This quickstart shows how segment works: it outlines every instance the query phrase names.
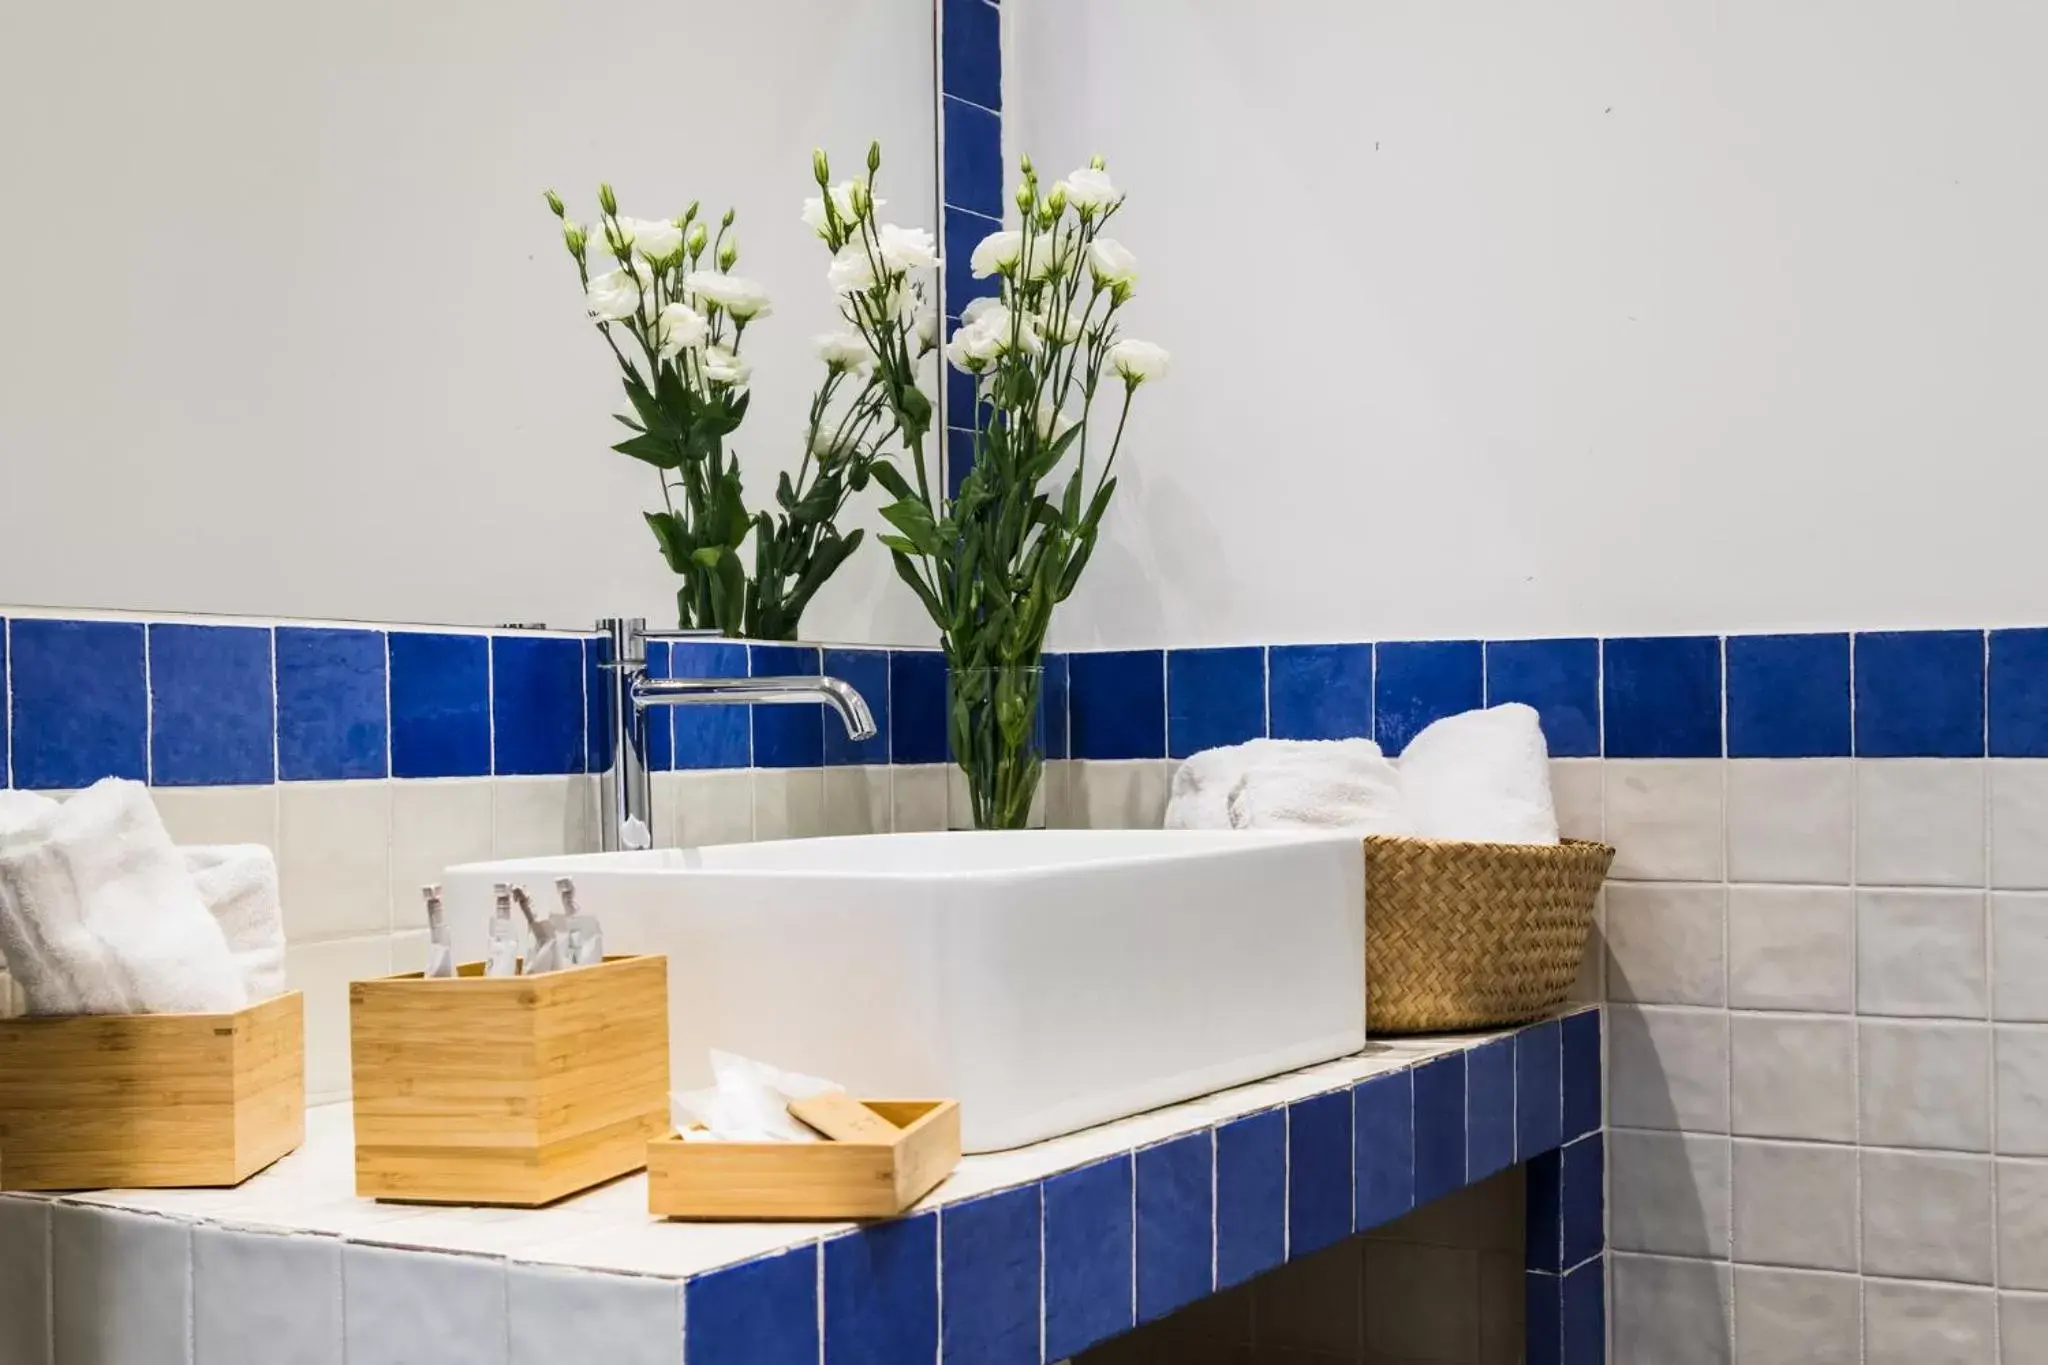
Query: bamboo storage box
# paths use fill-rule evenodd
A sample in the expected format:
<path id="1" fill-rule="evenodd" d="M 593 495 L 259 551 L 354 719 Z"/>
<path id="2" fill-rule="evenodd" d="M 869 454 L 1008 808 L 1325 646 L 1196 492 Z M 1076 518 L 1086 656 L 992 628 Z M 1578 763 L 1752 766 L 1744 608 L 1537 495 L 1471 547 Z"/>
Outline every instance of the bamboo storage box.
<path id="1" fill-rule="evenodd" d="M 295 991 L 233 1013 L 38 1017 L 0 1021 L 0 1191 L 236 1185 L 298 1147 L 304 1139 L 303 1000 Z"/>
<path id="2" fill-rule="evenodd" d="M 666 958 L 622 955 L 596 964 L 533 976 L 484 977 L 481 963 L 462 964 L 456 978 L 429 979 L 417 974 L 351 983 L 350 1014 L 357 1190 L 365 1198 L 442 1203 L 540 1206 L 645 1166 L 647 1139 L 667 1130 L 669 1077 Z"/>
<path id="3" fill-rule="evenodd" d="M 891 1217 L 903 1213 L 950 1174 L 961 1158 L 960 1109 L 954 1100 L 865 1100 L 860 1102 L 899 1130 L 891 1140 L 873 1142 L 759 1143 L 687 1142 L 673 1134 L 647 1143 L 650 1212 L 659 1216 L 711 1220 L 835 1220 Z"/>

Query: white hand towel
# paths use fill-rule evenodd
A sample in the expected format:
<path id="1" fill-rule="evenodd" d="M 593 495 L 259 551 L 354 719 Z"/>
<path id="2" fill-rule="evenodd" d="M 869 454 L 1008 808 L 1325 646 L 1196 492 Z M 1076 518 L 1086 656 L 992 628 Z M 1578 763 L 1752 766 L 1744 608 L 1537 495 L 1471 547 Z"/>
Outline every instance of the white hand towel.
<path id="1" fill-rule="evenodd" d="M 1550 782 L 1547 748 L 1536 711 L 1525 704 L 1513 703 L 1447 717 L 1430 725 L 1412 740 L 1399 761 L 1400 780 L 1417 833 L 1428 838 L 1553 845 L 1560 841 Z"/>
<path id="2" fill-rule="evenodd" d="M 203 904 L 144 787 L 138 783 L 108 778 L 60 805 L 22 817 L 18 804 L 0 836 L 0 941 L 33 1013 L 227 1012 L 249 1003 L 221 930 Z"/>
<path id="3" fill-rule="evenodd" d="M 1385 765 L 1379 745 L 1368 739 L 1299 741 L 1262 738 L 1199 752 L 1184 761 L 1174 773 L 1164 825 L 1170 829 L 1233 829 L 1231 813 L 1232 797 L 1250 773 L 1284 768 L 1296 761 L 1370 774 Z"/>
<path id="4" fill-rule="evenodd" d="M 1370 741 L 1332 741 L 1274 755 L 1249 767 L 1229 796 L 1230 827 L 1241 829 L 1349 830 L 1364 834 L 1411 834 L 1414 827 L 1405 806 L 1399 773 Z"/>
<path id="5" fill-rule="evenodd" d="M 251 1004 L 269 1000 L 285 992 L 285 942 L 276 862 L 272 851 L 263 845 L 181 846 L 185 866 L 201 899 L 221 929 Z"/>

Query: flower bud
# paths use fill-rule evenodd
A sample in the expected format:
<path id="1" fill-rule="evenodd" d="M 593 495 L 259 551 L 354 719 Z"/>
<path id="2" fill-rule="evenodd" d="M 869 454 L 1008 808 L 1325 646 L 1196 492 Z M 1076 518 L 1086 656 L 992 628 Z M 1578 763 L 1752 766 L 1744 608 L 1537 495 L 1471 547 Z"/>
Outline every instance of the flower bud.
<path id="1" fill-rule="evenodd" d="M 1046 208 L 1050 211 L 1051 218 L 1056 219 L 1065 209 L 1067 202 L 1066 189 L 1063 182 L 1056 182 L 1051 192 L 1046 199 Z"/>
<path id="2" fill-rule="evenodd" d="M 812 163 L 814 178 L 821 188 L 828 187 L 830 178 L 829 163 L 826 152 L 821 148 L 815 148 Z"/>
<path id="3" fill-rule="evenodd" d="M 685 247 L 693 261 L 702 254 L 708 244 L 709 234 L 703 222 L 697 222 L 686 232 Z"/>
<path id="4" fill-rule="evenodd" d="M 867 166 L 870 176 L 878 173 L 881 162 L 881 154 L 879 140 L 871 142 L 867 158 Z"/>
<path id="5" fill-rule="evenodd" d="M 726 211 L 721 220 L 721 228 L 730 228 L 735 219 L 736 209 L 729 207 Z"/>
<path id="6" fill-rule="evenodd" d="M 1031 181 L 1027 178 L 1024 183 L 1020 184 L 1016 192 L 1015 201 L 1020 212 L 1028 215 L 1033 212 L 1035 197 Z"/>
<path id="7" fill-rule="evenodd" d="M 567 249 L 572 256 L 580 260 L 584 257 L 589 235 L 585 228 L 564 218 L 563 223 L 563 236 Z"/>
<path id="8" fill-rule="evenodd" d="M 1058 220 L 1058 211 L 1054 208 L 1053 200 L 1049 199 L 1039 206 L 1037 212 L 1037 223 L 1042 232 L 1050 233 Z"/>
<path id="9" fill-rule="evenodd" d="M 552 213 L 560 219 L 565 217 L 565 208 L 563 202 L 557 193 L 551 189 L 546 189 L 544 193 L 544 199 Z"/>
<path id="10" fill-rule="evenodd" d="M 1031 159 L 1027 153 L 1020 157 L 1020 173 L 1027 177 L 1033 175 L 1033 167 Z"/>
<path id="11" fill-rule="evenodd" d="M 737 261 L 738 255 L 736 233 L 725 239 L 717 254 L 717 263 L 720 271 L 729 271 Z"/>
<path id="12" fill-rule="evenodd" d="M 872 199 L 867 180 L 863 178 L 856 178 L 848 183 L 847 198 L 848 204 L 856 220 L 865 219 L 871 211 Z"/>
<path id="13" fill-rule="evenodd" d="M 599 203 L 604 214 L 609 217 L 617 215 L 617 202 L 612 187 L 607 183 L 601 183 L 599 189 Z"/>
<path id="14" fill-rule="evenodd" d="M 697 217 L 700 207 L 700 201 L 693 200 L 688 207 L 677 224 L 686 228 Z"/>
<path id="15" fill-rule="evenodd" d="M 1090 168 L 1096 170 L 1106 170 L 1106 162 L 1103 156 L 1098 154 L 1091 157 L 1090 164 Z"/>

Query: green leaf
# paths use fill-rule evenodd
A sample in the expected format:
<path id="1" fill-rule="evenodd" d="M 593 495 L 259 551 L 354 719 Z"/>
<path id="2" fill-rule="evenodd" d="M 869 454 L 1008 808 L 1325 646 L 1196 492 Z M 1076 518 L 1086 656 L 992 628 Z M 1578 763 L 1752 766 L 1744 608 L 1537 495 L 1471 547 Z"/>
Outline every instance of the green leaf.
<path id="1" fill-rule="evenodd" d="M 908 500 L 914 498 L 915 494 L 907 481 L 899 470 L 891 463 L 885 460 L 875 460 L 872 466 L 873 477 L 891 496 L 899 500 Z"/>
<path id="2" fill-rule="evenodd" d="M 677 469 L 683 463 L 683 454 L 673 440 L 646 433 L 612 445 L 612 449 L 661 469 Z"/>
<path id="3" fill-rule="evenodd" d="M 881 508 L 881 515 L 905 534 L 919 553 L 937 557 L 942 552 L 942 541 L 938 527 L 934 524 L 930 509 L 923 503 L 915 499 L 904 499 Z"/>
<path id="4" fill-rule="evenodd" d="M 690 557 L 693 562 L 706 569 L 716 570 L 723 559 L 730 553 L 721 546 L 707 546 L 693 551 Z"/>
<path id="5" fill-rule="evenodd" d="M 910 586 L 920 599 L 932 620 L 943 627 L 945 618 L 941 605 L 917 573 L 905 549 L 895 545 L 890 546 L 896 552 L 892 557 L 892 562 L 900 578 Z M 886 544 L 898 538 L 879 535 L 879 540 Z"/>
<path id="6" fill-rule="evenodd" d="M 642 515 L 656 538 L 664 558 L 672 572 L 684 573 L 690 558 L 687 528 L 680 517 L 668 512 L 647 512 Z"/>

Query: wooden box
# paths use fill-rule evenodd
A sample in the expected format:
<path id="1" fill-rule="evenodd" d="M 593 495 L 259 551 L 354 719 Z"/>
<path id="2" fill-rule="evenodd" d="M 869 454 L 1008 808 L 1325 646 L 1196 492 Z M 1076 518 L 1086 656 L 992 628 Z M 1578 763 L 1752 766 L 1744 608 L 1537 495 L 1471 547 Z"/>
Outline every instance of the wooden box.
<path id="1" fill-rule="evenodd" d="M 862 1100 L 863 1104 L 900 1129 L 893 1140 L 882 1142 L 752 1143 L 687 1142 L 671 1134 L 647 1145 L 650 1212 L 663 1217 L 714 1220 L 835 1220 L 891 1217 L 903 1213 L 950 1174 L 961 1158 L 960 1112 L 956 1100 Z"/>
<path id="2" fill-rule="evenodd" d="M 647 1139 L 669 1129 L 669 1072 L 666 958 L 622 955 L 597 964 L 533 976 L 485 977 L 481 963 L 462 964 L 455 978 L 430 979 L 417 974 L 351 983 L 350 1014 L 357 1193 L 368 1198 L 439 1203 L 540 1206 L 645 1166 Z"/>
<path id="3" fill-rule="evenodd" d="M 35 1017 L 0 1021 L 0 1191 L 236 1185 L 298 1147 L 305 1137 L 303 998 L 295 991 L 233 1013 Z"/>

